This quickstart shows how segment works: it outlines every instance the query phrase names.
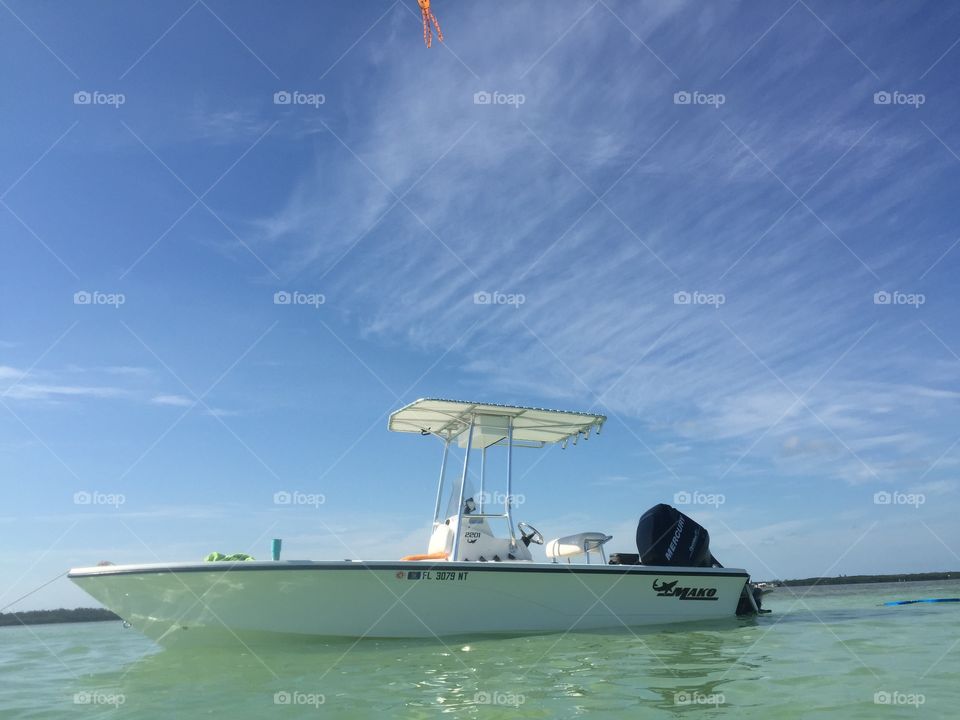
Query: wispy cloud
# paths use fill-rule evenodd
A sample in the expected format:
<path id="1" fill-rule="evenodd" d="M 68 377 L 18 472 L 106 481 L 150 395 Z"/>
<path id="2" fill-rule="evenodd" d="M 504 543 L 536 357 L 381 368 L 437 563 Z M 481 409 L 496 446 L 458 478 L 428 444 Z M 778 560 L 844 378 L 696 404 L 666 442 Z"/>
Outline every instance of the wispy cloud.
<path id="1" fill-rule="evenodd" d="M 190 117 L 196 139 L 219 144 L 233 144 L 245 142 L 251 142 L 259 137 L 267 130 L 271 123 L 262 113 L 254 109 L 244 110 L 234 108 L 227 110 L 214 110 L 196 107 Z"/>
<path id="2" fill-rule="evenodd" d="M 184 396 L 178 395 L 157 395 L 151 398 L 150 402 L 154 404 L 178 407 L 190 407 L 194 405 L 196 401 Z"/>
<path id="3" fill-rule="evenodd" d="M 106 399 L 126 397 L 130 394 L 125 388 L 110 386 L 82 385 L 61 383 L 52 378 L 50 373 L 32 372 L 8 366 L 0 366 L 0 381 L 11 381 L 4 387 L 0 387 L 0 396 L 13 400 L 29 400 L 51 402 L 73 398 L 77 399 L 88 398 Z"/>
<path id="4" fill-rule="evenodd" d="M 83 367 L 73 365 L 61 372 L 50 370 L 33 370 L 29 372 L 9 366 L 0 366 L 0 381 L 11 381 L 4 387 L 0 385 L 0 397 L 11 400 L 50 403 L 70 401 L 119 399 L 166 407 L 189 408 L 199 404 L 198 400 L 180 394 L 151 392 L 153 371 L 145 368 L 131 366 Z M 92 385 L 70 384 L 63 382 L 64 377 L 83 374 L 117 378 L 126 381 L 123 385 Z M 229 417 L 237 415 L 238 411 L 204 405 L 203 414 L 212 417 Z"/>

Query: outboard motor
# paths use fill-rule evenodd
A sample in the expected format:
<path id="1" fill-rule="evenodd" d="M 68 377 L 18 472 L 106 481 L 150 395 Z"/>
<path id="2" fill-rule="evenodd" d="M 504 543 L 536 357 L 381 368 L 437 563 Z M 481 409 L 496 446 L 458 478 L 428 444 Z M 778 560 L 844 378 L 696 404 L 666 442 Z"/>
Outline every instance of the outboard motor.
<path id="1" fill-rule="evenodd" d="M 723 567 L 710 553 L 708 531 L 683 513 L 667 504 L 658 504 L 644 513 L 639 520 L 636 536 L 640 562 L 645 565 L 696 567 Z M 736 611 L 736 615 L 751 615 L 771 612 L 761 608 L 762 591 L 748 580 L 743 587 Z M 625 554 L 611 555 L 611 562 L 615 564 L 635 564 L 637 556 Z"/>
<path id="2" fill-rule="evenodd" d="M 678 510 L 666 504 L 658 504 L 644 513 L 638 524 L 636 536 L 637 546 L 642 564 L 649 565 L 699 567 L 709 567 L 718 565 L 709 551 L 709 534 L 707 530 Z"/>
<path id="3" fill-rule="evenodd" d="M 736 610 L 736 615 L 740 616 L 770 613 L 772 611 L 762 609 L 762 590 L 749 581 L 743 586 Z"/>

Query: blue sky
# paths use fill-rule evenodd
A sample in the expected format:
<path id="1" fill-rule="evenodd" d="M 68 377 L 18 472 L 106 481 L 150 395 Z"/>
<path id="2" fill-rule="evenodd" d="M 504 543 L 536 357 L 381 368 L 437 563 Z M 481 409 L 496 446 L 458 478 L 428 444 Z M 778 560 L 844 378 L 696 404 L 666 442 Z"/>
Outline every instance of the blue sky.
<path id="1" fill-rule="evenodd" d="M 435 440 L 386 433 L 386 414 L 419 396 L 438 396 L 606 412 L 611 418 L 595 443 L 518 456 L 519 515 L 551 537 L 584 529 L 613 532 L 613 550 L 631 551 L 636 517 L 681 492 L 721 495 L 724 502 L 684 506 L 711 530 L 715 555 L 761 577 L 960 568 L 958 471 L 960 332 L 956 320 L 960 206 L 959 8 L 944 3 L 694 2 L 433 2 L 447 42 L 424 48 L 416 2 L 29 2 L 2 0 L 0 30 L 3 132 L 0 136 L 0 484 L 0 559 L 5 603 L 73 565 L 200 558 L 212 549 L 268 557 L 270 537 L 284 537 L 286 558 L 392 558 L 425 548 L 440 450 Z M 18 608 L 85 604 L 85 596 L 62 579 Z M 277 506 L 272 496 L 282 490 L 324 495 L 321 507 Z M 123 505 L 76 504 L 76 493 L 122 494 Z M 296 293 L 299 303 L 275 304 L 277 292 Z M 476 303 L 477 293 L 495 293 L 502 302 Z"/>

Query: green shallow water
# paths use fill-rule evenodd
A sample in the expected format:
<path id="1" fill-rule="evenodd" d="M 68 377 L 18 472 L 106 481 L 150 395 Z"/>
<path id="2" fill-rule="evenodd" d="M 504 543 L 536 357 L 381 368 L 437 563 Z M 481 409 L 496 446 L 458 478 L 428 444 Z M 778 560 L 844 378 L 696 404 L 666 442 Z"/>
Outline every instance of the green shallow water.
<path id="1" fill-rule="evenodd" d="M 709 626 L 678 626 L 656 631 L 584 633 L 517 638 L 309 643 L 247 649 L 241 646 L 168 652 L 115 622 L 0 629 L 0 718 L 320 718 L 431 718 L 444 714 L 474 718 L 671 717 L 801 718 L 960 717 L 960 604 L 882 607 L 884 600 L 960 596 L 960 581 L 938 582 L 780 589 L 765 599 L 773 615 Z"/>

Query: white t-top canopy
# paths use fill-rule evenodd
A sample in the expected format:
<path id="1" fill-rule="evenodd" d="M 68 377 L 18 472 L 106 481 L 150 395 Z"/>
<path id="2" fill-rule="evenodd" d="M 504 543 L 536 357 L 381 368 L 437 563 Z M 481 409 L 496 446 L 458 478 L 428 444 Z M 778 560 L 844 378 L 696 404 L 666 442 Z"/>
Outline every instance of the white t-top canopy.
<path id="1" fill-rule="evenodd" d="M 560 442 L 582 435 L 587 436 L 592 429 L 599 431 L 607 416 L 597 414 L 442 399 L 426 398 L 418 400 L 391 414 L 388 425 L 390 431 L 437 435 L 446 440 L 450 440 L 463 433 L 475 418 L 475 428 L 483 428 L 483 434 L 493 442 L 483 444 L 494 444 L 495 440 L 506 436 L 506 418 L 512 418 L 514 442 L 541 444 Z"/>

